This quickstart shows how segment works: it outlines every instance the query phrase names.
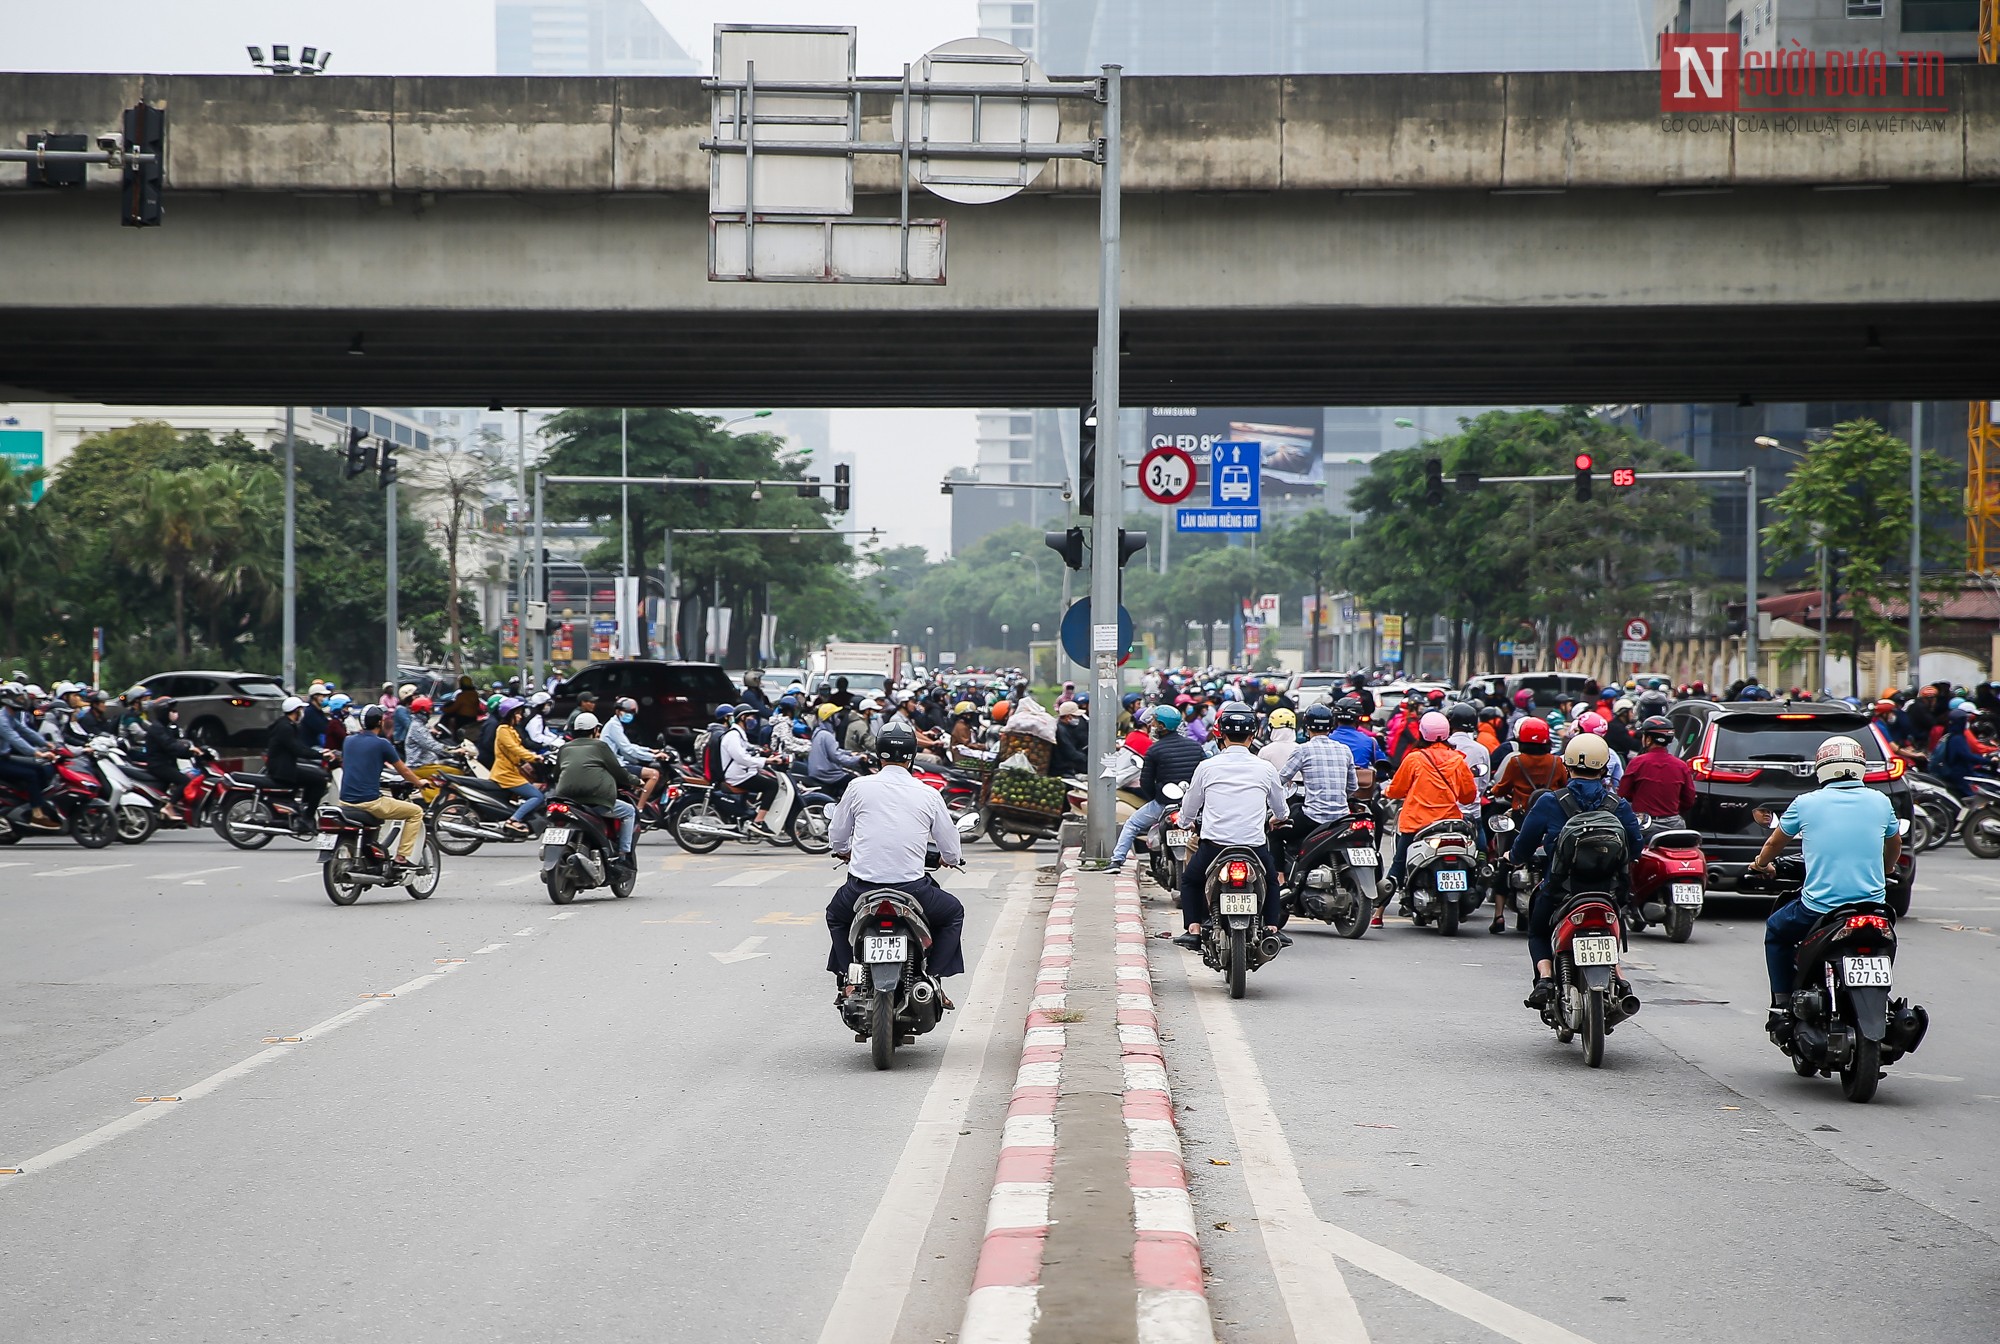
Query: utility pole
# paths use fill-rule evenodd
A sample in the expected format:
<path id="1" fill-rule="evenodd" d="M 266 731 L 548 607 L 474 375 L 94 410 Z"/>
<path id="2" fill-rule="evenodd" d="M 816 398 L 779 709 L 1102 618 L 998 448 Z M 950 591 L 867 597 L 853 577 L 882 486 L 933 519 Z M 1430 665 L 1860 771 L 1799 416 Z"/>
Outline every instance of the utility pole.
<path id="1" fill-rule="evenodd" d="M 397 486 L 393 478 L 384 487 L 386 514 L 386 566 L 385 615 L 386 643 L 384 680 L 393 687 L 397 681 L 399 612 L 398 607 Z"/>
<path id="2" fill-rule="evenodd" d="M 296 514 L 295 406 L 286 408 L 285 437 L 283 551 L 282 683 L 288 692 L 295 692 L 297 684 L 296 649 L 296 575 L 295 552 Z"/>
<path id="3" fill-rule="evenodd" d="M 525 433 L 525 409 L 517 409 L 517 496 L 522 513 L 517 534 L 517 550 L 515 570 L 517 655 L 520 676 L 524 687 L 529 685 L 530 654 L 528 647 L 527 616 L 527 557 L 526 544 L 528 521 L 526 514 L 528 503 L 526 480 Z"/>
<path id="4" fill-rule="evenodd" d="M 1912 426 L 1910 440 L 1909 464 L 1911 503 L 1911 531 L 1909 557 L 1908 665 L 1910 686 L 1920 687 L 1922 556 L 1922 450 L 1924 403 L 1919 401 L 1912 404 Z"/>
<path id="5" fill-rule="evenodd" d="M 546 602 L 547 592 L 544 557 L 543 515 L 544 499 L 544 477 L 539 471 L 536 476 L 533 519 L 534 533 L 532 565 L 535 601 Z M 531 666 L 531 690 L 540 690 L 545 652 L 546 631 L 536 631 L 534 638 Z"/>
<path id="6" fill-rule="evenodd" d="M 1099 416 L 1090 594 L 1093 701 L 1097 712 L 1089 716 L 1089 813 L 1084 855 L 1099 860 L 1109 858 L 1117 833 L 1115 781 L 1102 773 L 1101 763 L 1116 748 L 1119 678 L 1119 612 L 1122 510 L 1122 436 L 1120 369 L 1121 119 L 1121 65 L 1104 65 L 1104 142 L 1100 205 L 1100 294 L 1098 318 L 1096 404 Z"/>

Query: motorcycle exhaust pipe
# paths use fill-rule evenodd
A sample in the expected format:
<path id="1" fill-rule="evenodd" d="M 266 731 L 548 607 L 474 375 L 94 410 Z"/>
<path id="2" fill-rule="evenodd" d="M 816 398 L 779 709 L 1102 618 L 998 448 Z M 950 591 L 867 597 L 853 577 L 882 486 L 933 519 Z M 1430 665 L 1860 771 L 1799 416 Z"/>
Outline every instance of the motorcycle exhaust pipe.
<path id="1" fill-rule="evenodd" d="M 1629 1018 L 1638 1014 L 1641 1008 L 1641 1001 L 1635 994 L 1625 994 L 1620 1001 L 1620 1008 L 1625 1017 Z"/>
<path id="2" fill-rule="evenodd" d="M 1280 953 L 1281 945 L 1275 934 L 1270 934 L 1263 937 L 1260 941 L 1258 947 L 1260 958 L 1264 961 L 1272 960 Z"/>
<path id="3" fill-rule="evenodd" d="M 491 839 L 498 838 L 497 834 L 478 826 L 470 826 L 454 821 L 447 821 L 439 824 L 438 829 L 448 834 L 469 838 L 478 838 Z"/>
<path id="4" fill-rule="evenodd" d="M 913 984 L 910 990 L 909 997 L 912 1004 L 920 1006 L 928 1006 L 934 999 L 935 993 L 929 981 L 920 979 Z"/>

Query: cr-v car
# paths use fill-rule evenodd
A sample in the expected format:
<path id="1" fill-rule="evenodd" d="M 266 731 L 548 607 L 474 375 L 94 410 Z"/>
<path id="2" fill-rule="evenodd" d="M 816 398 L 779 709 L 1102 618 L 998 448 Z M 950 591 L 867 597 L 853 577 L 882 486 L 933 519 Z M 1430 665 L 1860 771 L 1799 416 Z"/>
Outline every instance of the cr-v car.
<path id="1" fill-rule="evenodd" d="M 261 746 L 277 717 L 286 692 L 276 679 L 267 674 L 220 671 L 182 671 L 154 675 L 142 681 L 155 695 L 173 696 L 178 702 L 180 731 L 190 740 L 209 749 L 220 749 L 237 744 Z"/>
<path id="2" fill-rule="evenodd" d="M 1820 787 L 1812 769 L 1817 748 L 1831 735 L 1844 735 L 1859 743 L 1868 762 L 1867 784 L 1887 794 L 1899 818 L 1910 818 L 1912 799 L 1903 761 L 1891 754 L 1865 714 L 1844 704 L 1817 702 L 1716 702 L 1691 699 L 1674 705 L 1669 712 L 1680 751 L 1695 772 L 1696 802 L 1685 822 L 1701 834 L 1711 887 L 1732 889 L 1770 832 L 1756 812 L 1782 814 L 1796 796 Z M 1907 848 L 1889 882 L 1888 898 L 1899 914 L 1907 910 L 1914 877 L 1914 861 Z"/>
<path id="3" fill-rule="evenodd" d="M 636 701 L 635 723 L 627 731 L 637 743 L 657 743 L 686 755 L 692 748 L 695 733 L 707 725 L 716 706 L 736 701 L 737 690 L 719 664 L 632 659 L 592 663 L 554 688 L 552 709 L 564 719 L 575 709 L 579 693 L 586 688 L 596 693 L 599 717 L 612 713 L 614 699 L 628 696 Z"/>

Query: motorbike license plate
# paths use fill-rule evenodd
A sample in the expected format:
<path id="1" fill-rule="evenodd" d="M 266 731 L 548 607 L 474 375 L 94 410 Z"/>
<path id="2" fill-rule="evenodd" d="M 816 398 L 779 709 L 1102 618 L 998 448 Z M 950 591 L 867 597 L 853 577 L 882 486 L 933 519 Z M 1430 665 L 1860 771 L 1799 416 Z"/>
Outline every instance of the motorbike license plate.
<path id="1" fill-rule="evenodd" d="M 1468 875 L 1465 871 L 1456 869 L 1441 869 L 1436 874 L 1436 889 L 1440 892 L 1463 892 L 1468 890 Z"/>
<path id="2" fill-rule="evenodd" d="M 1194 837 L 1191 829 L 1181 828 L 1169 830 L 1166 834 L 1166 843 L 1171 847 L 1184 849 L 1193 847 Z"/>
<path id="3" fill-rule="evenodd" d="M 1892 963 L 1890 958 L 1877 956 L 1849 957 L 1843 959 L 1843 981 L 1847 987 L 1890 987 L 1892 983 Z"/>
<path id="4" fill-rule="evenodd" d="M 1249 892 L 1226 891 L 1219 895 L 1219 912 L 1224 915 L 1254 915 L 1257 911 L 1257 901 L 1255 895 Z"/>
<path id="5" fill-rule="evenodd" d="M 316 848 L 320 850 L 332 850 L 338 842 L 338 832 L 319 832 L 316 839 Z"/>
<path id="6" fill-rule="evenodd" d="M 1379 866 L 1379 856 L 1377 850 L 1367 847 L 1356 847 L 1346 850 L 1347 861 L 1352 866 L 1362 868 L 1374 868 Z"/>
<path id="7" fill-rule="evenodd" d="M 1672 888 L 1672 902 L 1676 905 L 1700 905 L 1703 901 L 1703 885 L 1699 883 L 1673 883 Z"/>
<path id="8" fill-rule="evenodd" d="M 1577 966 L 1616 965 L 1618 952 L 1618 940 L 1611 936 L 1579 936 L 1572 941 L 1572 958 Z"/>
<path id="9" fill-rule="evenodd" d="M 886 936 L 870 935 L 864 937 L 863 960 L 868 963 L 900 963 L 907 958 L 907 937 L 902 935 Z"/>
<path id="10" fill-rule="evenodd" d="M 541 837 L 541 842 L 545 845 L 566 845 L 570 837 L 570 830 L 566 827 L 549 827 L 544 830 Z"/>

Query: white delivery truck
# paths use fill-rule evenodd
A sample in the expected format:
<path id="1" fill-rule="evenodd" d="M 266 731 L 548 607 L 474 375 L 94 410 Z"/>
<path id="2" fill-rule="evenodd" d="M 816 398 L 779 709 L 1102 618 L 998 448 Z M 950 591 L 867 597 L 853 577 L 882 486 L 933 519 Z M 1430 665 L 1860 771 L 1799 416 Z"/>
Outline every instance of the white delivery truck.
<path id="1" fill-rule="evenodd" d="M 840 677 L 846 678 L 851 693 L 886 699 L 886 693 L 903 675 L 902 646 L 897 644 L 833 642 L 808 656 L 808 689 L 815 694 L 832 687 Z"/>

